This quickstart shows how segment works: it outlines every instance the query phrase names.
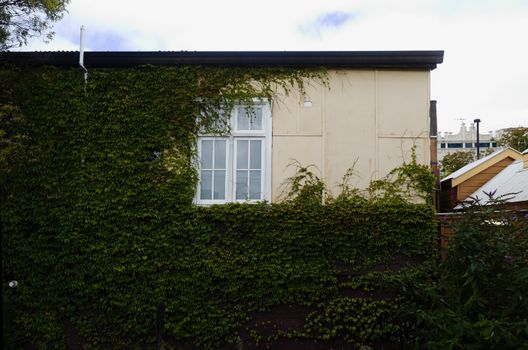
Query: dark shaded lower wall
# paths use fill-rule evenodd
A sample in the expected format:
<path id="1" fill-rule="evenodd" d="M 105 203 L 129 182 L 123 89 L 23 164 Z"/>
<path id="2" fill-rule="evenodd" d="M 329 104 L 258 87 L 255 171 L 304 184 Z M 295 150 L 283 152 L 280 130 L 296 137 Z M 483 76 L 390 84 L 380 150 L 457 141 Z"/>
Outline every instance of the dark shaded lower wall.
<path id="1" fill-rule="evenodd" d="M 4 278 L 18 280 L 19 287 L 4 291 L 5 302 L 12 311 L 5 322 L 9 325 L 6 348 L 135 349 L 156 348 L 157 309 L 162 304 L 164 309 L 161 343 L 164 349 L 330 349 L 356 348 L 362 344 L 384 349 L 401 348 L 409 341 L 410 324 L 405 312 L 404 292 L 395 287 L 394 280 L 433 256 L 436 245 L 436 223 L 433 209 L 427 205 L 353 202 L 311 207 L 284 204 L 230 205 L 201 208 L 186 207 L 153 219 L 119 217 L 118 211 L 106 219 L 75 230 L 65 230 L 53 220 L 35 223 L 31 217 L 19 218 L 4 225 Z"/>

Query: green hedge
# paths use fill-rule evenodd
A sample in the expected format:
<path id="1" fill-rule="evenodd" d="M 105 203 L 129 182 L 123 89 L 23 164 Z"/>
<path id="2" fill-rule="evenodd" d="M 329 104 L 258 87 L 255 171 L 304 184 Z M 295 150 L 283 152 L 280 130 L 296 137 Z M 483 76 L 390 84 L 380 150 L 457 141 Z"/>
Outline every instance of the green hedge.
<path id="1" fill-rule="evenodd" d="M 384 205 L 341 206 L 335 205 L 307 208 L 285 205 L 234 205 L 195 208 L 165 216 L 156 222 L 133 223 L 126 214 L 103 219 L 84 232 L 62 229 L 54 224 L 60 217 L 50 218 L 53 227 L 41 228 L 41 233 L 28 235 L 20 229 L 32 223 L 31 217 L 10 222 L 5 227 L 4 238 L 5 268 L 11 277 L 19 281 L 18 289 L 6 291 L 14 304 L 19 337 L 43 348 L 63 344 L 63 324 L 66 317 L 94 348 L 139 348 L 154 343 L 156 307 L 160 302 L 166 305 L 165 336 L 201 348 L 216 348 L 226 342 L 236 342 L 241 326 L 249 320 L 253 312 L 284 304 L 313 305 L 338 297 L 341 281 L 337 277 L 341 269 L 352 275 L 406 256 L 430 256 L 434 245 L 433 211 L 425 205 L 388 206 Z"/>
<path id="2" fill-rule="evenodd" d="M 408 300 L 413 299 L 414 311 L 416 318 L 416 339 L 423 349 L 528 349 L 528 301 L 526 297 L 528 293 L 528 211 L 505 210 L 505 198 L 494 198 L 491 193 L 486 205 L 476 203 L 466 208 L 460 216 L 452 218 L 455 234 L 450 240 L 450 246 L 445 255 L 445 259 L 437 266 L 421 271 L 422 277 L 408 279 L 407 284 L 409 291 Z"/>

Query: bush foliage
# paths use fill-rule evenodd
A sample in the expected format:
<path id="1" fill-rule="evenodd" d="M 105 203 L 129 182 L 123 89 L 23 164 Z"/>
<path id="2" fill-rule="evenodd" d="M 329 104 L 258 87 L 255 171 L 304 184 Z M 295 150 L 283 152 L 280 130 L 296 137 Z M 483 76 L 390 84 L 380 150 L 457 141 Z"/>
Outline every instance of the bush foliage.
<path id="1" fill-rule="evenodd" d="M 270 347 L 286 339 L 315 342 L 326 348 L 349 346 L 457 346 L 461 344 L 521 344 L 524 332 L 526 261 L 524 244 L 517 249 L 507 230 L 514 222 L 497 226 L 480 218 L 462 229 L 445 264 L 435 267 L 436 225 L 431 205 L 412 202 L 419 198 L 428 200 L 433 179 L 428 168 L 412 162 L 394 170 L 389 177 L 375 182 L 364 193 L 347 185 L 352 169 L 343 178 L 342 192 L 334 198 L 326 192 L 324 183 L 304 167 L 291 179 L 289 196 L 282 204 L 234 204 L 198 208 L 192 204 L 197 179 L 194 168 L 195 140 L 200 130 L 226 125 L 225 112 L 237 102 L 248 102 L 255 97 L 272 98 L 278 90 L 302 89 L 305 78 L 325 79 L 321 71 L 186 67 L 171 68 L 145 67 L 133 70 L 92 70 L 86 86 L 79 71 L 50 68 L 27 69 L 4 67 L 0 72 L 0 166 L 3 281 L 18 280 L 17 289 L 4 288 L 6 347 L 16 349 L 30 344 L 39 349 L 57 348 L 114 349 L 153 348 L 156 344 L 156 309 L 164 304 L 163 348 L 201 349 Z M 257 321 L 280 306 L 303 310 L 300 323 L 289 328 Z M 515 238 L 526 228 L 515 228 Z M 500 297 L 505 303 L 491 304 Z"/>
<path id="2" fill-rule="evenodd" d="M 250 101 L 253 97 L 270 98 L 279 90 L 302 89 L 305 78 L 317 78 L 324 84 L 324 74 L 318 71 L 204 68 L 196 67 L 164 68 L 146 67 L 134 70 L 92 70 L 86 86 L 79 71 L 48 68 L 24 69 L 14 67 L 2 69 L 1 119 L 2 169 L 3 281 L 14 279 L 20 283 L 16 289 L 4 289 L 9 344 L 15 348 L 29 343 L 38 348 L 63 348 L 81 344 L 86 348 L 130 349 L 152 347 L 156 342 L 156 308 L 165 304 L 164 347 L 215 349 L 265 341 L 260 334 L 252 332 L 251 340 L 242 339 L 247 324 L 257 312 L 279 305 L 303 305 L 313 307 L 305 329 L 280 330 L 266 337 L 310 337 L 323 341 L 342 336 L 338 319 L 347 309 L 359 307 L 355 321 L 347 321 L 350 331 L 358 321 L 381 319 L 388 326 L 364 327 L 347 340 L 368 344 L 386 335 L 401 341 L 401 329 L 395 326 L 399 303 L 393 298 L 384 301 L 338 296 L 343 283 L 354 283 L 353 274 L 403 257 L 420 256 L 424 259 L 433 256 L 434 226 L 433 211 L 429 205 L 367 199 L 351 196 L 321 206 L 321 199 L 293 200 L 299 193 L 292 192 L 291 200 L 281 204 L 234 204 L 204 208 L 191 205 L 197 177 L 193 166 L 195 139 L 200 129 L 226 124 L 220 111 L 231 108 L 236 101 Z"/>
<path id="3" fill-rule="evenodd" d="M 496 199 L 491 201 L 494 204 L 484 206 L 477 203 L 467 208 L 453 225 L 455 232 L 444 260 L 438 266 L 431 265 L 421 271 L 422 277 L 415 276 L 408 280 L 410 289 L 414 295 L 417 336 L 416 341 L 420 348 L 439 349 L 526 349 L 528 342 L 528 302 L 526 298 L 528 291 L 528 213 L 499 210 L 504 201 Z"/>
<path id="4" fill-rule="evenodd" d="M 442 177 L 447 176 L 456 171 L 475 160 L 475 156 L 474 152 L 462 151 L 457 151 L 452 153 L 445 155 L 441 162 L 441 171 Z"/>

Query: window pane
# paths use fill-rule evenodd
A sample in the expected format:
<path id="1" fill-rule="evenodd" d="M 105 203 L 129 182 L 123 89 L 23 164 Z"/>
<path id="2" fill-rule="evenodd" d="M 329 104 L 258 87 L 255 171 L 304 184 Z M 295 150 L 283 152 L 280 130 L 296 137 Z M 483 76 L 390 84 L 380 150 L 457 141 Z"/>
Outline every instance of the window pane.
<path id="1" fill-rule="evenodd" d="M 249 116 L 251 125 L 251 130 L 262 130 L 262 108 L 260 107 L 256 107 L 258 108 L 253 108 L 253 112 L 254 113 Z"/>
<path id="2" fill-rule="evenodd" d="M 261 199 L 261 171 L 250 171 L 249 188 L 249 199 Z"/>
<path id="3" fill-rule="evenodd" d="M 225 169 L 226 167 L 226 141 L 224 140 L 215 140 L 214 143 L 214 169 Z"/>
<path id="4" fill-rule="evenodd" d="M 236 199 L 239 200 L 244 200 L 248 198 L 248 172 L 246 171 L 237 171 L 236 174 Z"/>
<path id="5" fill-rule="evenodd" d="M 249 130 L 249 119 L 248 117 L 246 108 L 241 107 L 237 109 L 237 130 Z"/>
<path id="6" fill-rule="evenodd" d="M 250 142 L 250 168 L 253 169 L 261 169 L 261 164 L 262 164 L 261 160 L 262 156 L 261 147 L 261 140 L 253 140 L 251 141 Z"/>
<path id="7" fill-rule="evenodd" d="M 210 170 L 202 170 L 201 172 L 200 185 L 200 199 L 206 200 L 208 199 L 212 199 L 212 171 Z"/>
<path id="8" fill-rule="evenodd" d="M 201 155 L 201 168 L 204 169 L 212 169 L 213 165 L 212 158 L 213 160 L 213 141 L 211 140 L 202 140 Z"/>
<path id="9" fill-rule="evenodd" d="M 250 143 L 246 140 L 237 140 L 237 169 L 248 169 L 248 143 Z"/>
<path id="10" fill-rule="evenodd" d="M 214 172 L 214 188 L 213 199 L 219 199 L 221 200 L 225 199 L 225 170 L 221 171 L 217 170 L 215 171 Z"/>

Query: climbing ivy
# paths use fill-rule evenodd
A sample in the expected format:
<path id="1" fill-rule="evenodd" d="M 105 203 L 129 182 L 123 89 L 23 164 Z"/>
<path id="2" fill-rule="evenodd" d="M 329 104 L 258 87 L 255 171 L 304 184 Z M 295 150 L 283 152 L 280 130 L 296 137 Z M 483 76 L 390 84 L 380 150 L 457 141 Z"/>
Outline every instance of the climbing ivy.
<path id="1" fill-rule="evenodd" d="M 326 75 L 320 70 L 185 67 L 167 68 L 149 66 L 126 70 L 92 69 L 86 85 L 79 71 L 49 67 L 39 68 L 3 67 L 0 71 L 0 86 L 1 200 L 3 281 L 18 280 L 17 289 L 2 288 L 10 327 L 6 347 L 15 349 L 30 345 L 40 349 L 56 348 L 115 349 L 153 348 L 156 343 L 156 309 L 164 304 L 163 347 L 209 349 L 253 347 L 250 334 L 261 337 L 250 325 L 257 315 L 279 305 L 300 305 L 312 309 L 303 326 L 274 333 L 272 337 L 308 338 L 321 342 L 344 338 L 337 318 L 359 309 L 362 315 L 343 324 L 351 342 L 368 345 L 386 336 L 401 343 L 405 326 L 397 326 L 394 316 L 402 304 L 393 290 L 380 299 L 356 299 L 342 294 L 343 289 L 371 270 L 412 269 L 412 262 L 426 260 L 434 256 L 435 214 L 429 205 L 403 201 L 353 200 L 348 194 L 335 201 L 310 200 L 289 200 L 279 204 L 233 205 L 198 207 L 191 205 L 197 178 L 194 164 L 195 140 L 200 130 L 225 126 L 227 113 L 237 103 L 251 102 L 254 97 L 270 99 L 277 94 L 303 88 L 305 79 L 318 79 L 324 84 Z M 353 332 L 354 323 L 366 320 L 374 324 Z M 320 182 L 312 178 L 319 187 L 304 193 L 323 191 Z"/>
<path id="2" fill-rule="evenodd" d="M 389 203 L 406 203 L 410 201 L 426 202 L 431 204 L 435 178 L 431 170 L 427 165 L 419 164 L 416 158 L 416 145 L 411 148 L 411 160 L 393 169 L 385 176 L 376 180 L 372 180 L 366 189 L 361 189 L 351 186 L 350 181 L 358 175 L 354 169 L 356 162 L 347 170 L 338 186 L 340 192 L 334 197 L 322 179 L 315 174 L 313 165 L 304 166 L 295 160 L 288 165 L 294 167 L 296 171 L 285 183 L 286 189 L 283 200 L 303 205 L 317 205 L 325 203 L 342 202 L 357 202 L 362 203 L 383 201 Z"/>

